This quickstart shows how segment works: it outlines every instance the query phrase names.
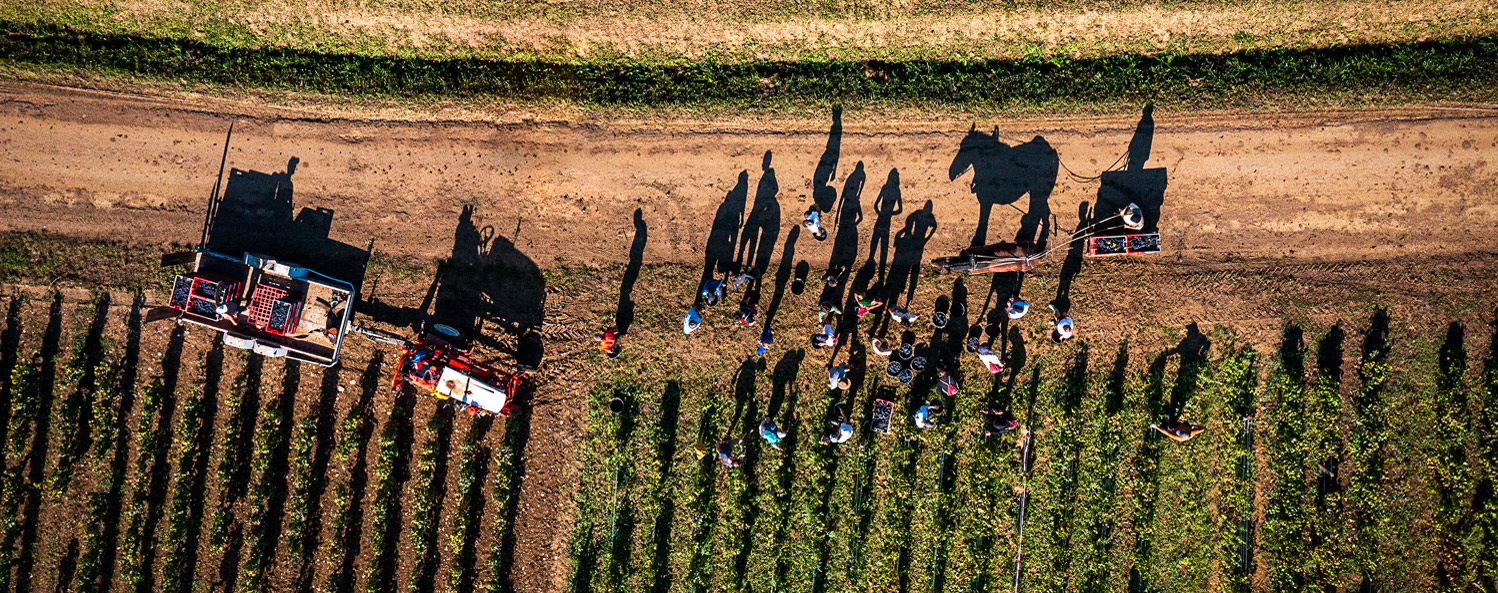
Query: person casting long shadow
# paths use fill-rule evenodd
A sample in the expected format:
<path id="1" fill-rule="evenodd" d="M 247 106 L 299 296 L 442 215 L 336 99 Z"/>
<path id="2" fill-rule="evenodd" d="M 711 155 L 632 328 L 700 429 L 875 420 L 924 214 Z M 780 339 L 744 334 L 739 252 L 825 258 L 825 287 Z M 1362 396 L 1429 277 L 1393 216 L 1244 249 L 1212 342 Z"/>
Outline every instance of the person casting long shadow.
<path id="1" fill-rule="evenodd" d="M 1082 267 L 1085 245 L 1085 241 L 1075 241 L 1069 246 L 1060 271 L 1057 294 L 1051 304 L 1059 311 L 1064 312 L 1070 311 L 1071 303 L 1069 295 L 1071 286 Z M 1074 234 L 1082 233 L 1092 225 L 1094 213 L 1089 202 L 1082 202 L 1078 208 L 1078 220 Z"/>
<path id="2" fill-rule="evenodd" d="M 831 211 L 835 204 L 837 196 L 836 190 L 830 184 L 835 177 L 840 154 L 840 146 L 842 131 L 842 108 L 834 105 L 832 115 L 832 124 L 824 151 L 819 160 L 814 172 L 812 180 L 812 197 L 818 208 L 825 212 Z"/>
<path id="3" fill-rule="evenodd" d="M 781 221 L 780 207 L 777 198 L 779 189 L 774 170 L 771 166 L 772 152 L 765 151 L 762 164 L 762 174 L 755 193 L 752 208 L 744 221 L 744 226 L 740 236 L 738 254 L 736 258 L 741 270 L 751 270 L 756 274 L 766 273 L 777 240 Z"/>
<path id="4" fill-rule="evenodd" d="M 1136 230 L 1124 230 L 1121 220 L 1099 225 L 1095 232 L 1104 235 L 1115 235 L 1127 233 L 1159 233 L 1159 222 L 1164 201 L 1164 193 L 1168 183 L 1168 172 L 1164 167 L 1146 168 L 1151 152 L 1155 127 L 1152 104 L 1147 104 L 1129 142 L 1125 156 L 1126 161 L 1125 170 L 1103 172 L 1101 176 L 1101 184 L 1098 191 L 1095 217 L 1100 220 L 1107 219 L 1132 203 L 1140 207 L 1144 217 L 1143 228 Z"/>
<path id="5" fill-rule="evenodd" d="M 632 298 L 632 291 L 640 273 L 643 261 L 643 254 L 648 236 L 648 228 L 643 216 L 642 209 L 637 208 L 634 214 L 634 222 L 635 232 L 630 251 L 630 258 L 621 282 L 620 291 L 616 312 L 615 326 L 619 335 L 626 335 L 634 317 L 634 302 Z"/>

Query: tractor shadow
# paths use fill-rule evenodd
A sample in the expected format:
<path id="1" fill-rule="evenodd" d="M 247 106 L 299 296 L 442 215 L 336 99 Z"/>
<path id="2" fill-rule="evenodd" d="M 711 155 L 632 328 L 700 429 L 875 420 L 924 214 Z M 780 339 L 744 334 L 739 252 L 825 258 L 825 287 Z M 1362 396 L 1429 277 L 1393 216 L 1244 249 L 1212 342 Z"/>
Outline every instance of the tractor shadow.
<path id="1" fill-rule="evenodd" d="M 294 175 L 300 162 L 297 157 L 291 157 L 283 170 L 270 173 L 230 167 L 227 177 L 209 199 L 200 243 L 211 250 L 233 256 L 246 252 L 264 255 L 274 259 L 295 262 L 332 277 L 361 286 L 370 253 L 368 249 L 342 243 L 330 237 L 334 213 L 331 209 L 319 207 L 296 208 Z"/>
<path id="2" fill-rule="evenodd" d="M 377 286 L 368 287 L 359 308 L 376 321 L 419 329 L 438 323 L 450 325 L 475 341 L 512 357 L 520 368 L 535 368 L 541 364 L 545 353 L 541 331 L 546 297 L 545 279 L 536 263 L 515 247 L 522 229 L 518 220 L 512 239 L 497 235 L 494 225 L 479 226 L 474 206 L 465 205 L 458 217 L 450 256 L 440 264 L 422 302 L 417 307 L 394 307 L 378 301 Z M 485 327 L 496 327 L 504 334 L 500 337 L 485 335 Z"/>

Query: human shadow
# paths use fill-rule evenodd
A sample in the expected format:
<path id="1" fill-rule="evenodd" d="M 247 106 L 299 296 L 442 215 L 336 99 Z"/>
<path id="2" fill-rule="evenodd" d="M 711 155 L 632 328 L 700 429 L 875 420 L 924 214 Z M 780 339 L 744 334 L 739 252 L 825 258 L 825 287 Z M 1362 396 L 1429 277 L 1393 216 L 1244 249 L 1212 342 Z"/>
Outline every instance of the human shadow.
<path id="1" fill-rule="evenodd" d="M 1154 131 L 1153 103 L 1146 105 L 1127 148 L 1125 169 L 1102 173 L 1094 211 L 1098 224 L 1093 233 L 1098 234 L 1157 233 L 1168 179 L 1167 171 L 1164 167 L 1148 168 L 1146 164 L 1151 154 Z M 1122 220 L 1113 217 L 1131 203 L 1139 205 L 1144 217 L 1144 227 L 1139 230 L 1126 230 L 1122 228 Z"/>
<path id="2" fill-rule="evenodd" d="M 369 290 L 359 308 L 375 320 L 414 328 L 439 323 L 451 326 L 472 340 L 483 343 L 513 357 L 515 363 L 523 368 L 538 367 L 544 355 L 544 345 L 541 333 L 546 297 L 545 279 L 536 263 L 516 247 L 521 225 L 517 222 L 514 240 L 499 236 L 492 224 L 479 226 L 474 206 L 465 204 L 458 218 L 450 256 L 440 264 L 422 302 L 417 307 L 393 307 L 378 300 L 374 290 Z M 496 327 L 503 333 L 499 337 L 484 334 L 485 327 Z"/>
<path id="3" fill-rule="evenodd" d="M 615 317 L 615 326 L 620 335 L 626 334 L 633 321 L 635 304 L 632 298 L 632 292 L 639 276 L 643 262 L 643 255 L 648 237 L 648 228 L 643 216 L 642 209 L 637 208 L 633 217 L 635 231 L 629 254 L 629 260 L 622 279 Z"/>
<path id="4" fill-rule="evenodd" d="M 284 170 L 270 173 L 231 167 L 221 190 L 217 187 L 210 199 L 205 218 L 202 243 L 207 249 L 233 256 L 246 252 L 264 255 L 274 259 L 294 262 L 360 287 L 369 257 L 369 249 L 347 244 L 329 238 L 335 211 L 321 207 L 306 207 L 296 210 L 293 177 L 300 161 L 297 157 L 291 157 Z"/>
<path id="5" fill-rule="evenodd" d="M 832 113 L 832 123 L 825 148 L 814 171 L 812 182 L 812 194 L 814 203 L 821 211 L 830 211 L 834 206 L 837 196 L 836 190 L 830 184 L 835 177 L 840 154 L 840 150 L 842 131 L 842 108 L 834 105 Z"/>
<path id="6" fill-rule="evenodd" d="M 853 285 L 857 289 L 862 290 L 883 285 L 886 276 L 890 254 L 890 239 L 894 216 L 903 213 L 903 202 L 901 197 L 900 182 L 898 169 L 891 169 L 886 182 L 881 188 L 873 203 L 875 218 L 871 230 L 870 247 L 865 264 L 859 271 Z"/>
<path id="7" fill-rule="evenodd" d="M 761 178 L 758 183 L 751 209 L 745 218 L 739 241 L 738 253 L 735 260 L 740 271 L 747 270 L 759 275 L 767 271 L 778 237 L 781 221 L 781 212 L 777 197 L 779 190 L 775 172 L 771 165 L 772 151 L 766 151 L 763 157 Z"/>
<path id="8" fill-rule="evenodd" d="M 1086 247 L 1083 242 L 1077 241 L 1069 244 L 1059 273 L 1057 293 L 1051 304 L 1059 311 L 1065 313 L 1071 310 L 1070 291 L 1075 279 L 1081 270 Z M 1092 224 L 1091 220 L 1094 213 L 1090 203 L 1084 202 L 1078 206 L 1078 222 L 1073 235 L 1085 233 Z"/>
<path id="9" fill-rule="evenodd" d="M 782 257 L 776 271 L 772 297 L 766 310 L 764 323 L 765 327 L 769 327 L 779 309 L 788 284 L 791 280 L 792 274 L 795 267 L 792 263 L 794 259 L 796 243 L 800 233 L 800 226 L 791 228 L 787 235 L 785 244 L 782 249 Z"/>
<path id="10" fill-rule="evenodd" d="M 958 151 L 949 167 L 949 180 L 954 180 L 971 168 L 974 173 L 969 187 L 979 203 L 978 219 L 971 245 L 976 246 L 987 245 L 993 206 L 1012 205 L 1022 197 L 1029 196 L 1028 207 L 1022 211 L 1020 226 L 1015 235 L 1015 241 L 1042 243 L 1049 234 L 1050 207 L 1049 198 L 1055 187 L 1060 164 L 1058 154 L 1043 137 L 1037 135 L 1027 142 L 1012 146 L 1000 141 L 997 128 L 990 134 L 977 131 L 975 123 L 961 142 Z"/>
<path id="11" fill-rule="evenodd" d="M 851 270 L 856 261 L 859 249 L 858 226 L 862 221 L 861 194 L 866 176 L 862 162 L 858 162 L 847 178 L 836 210 L 834 227 L 836 231 L 827 268 L 829 272 L 843 271 L 844 275 L 836 286 L 826 286 L 819 301 L 841 302 L 847 281 L 846 272 Z"/>
<path id="12" fill-rule="evenodd" d="M 1176 417 L 1180 415 L 1190 397 L 1195 394 L 1207 367 L 1211 342 L 1200 330 L 1196 321 L 1186 326 L 1186 334 L 1179 343 L 1164 354 L 1179 356 L 1179 365 L 1175 384 L 1171 392 L 1169 401 L 1165 405 L 1164 413 Z"/>
<path id="13" fill-rule="evenodd" d="M 896 235 L 893 241 L 894 253 L 892 258 L 890 275 L 886 287 L 889 304 L 893 305 L 904 291 L 904 303 L 908 306 L 913 298 L 923 260 L 925 246 L 934 235 L 937 228 L 937 223 L 932 210 L 934 205 L 928 200 L 923 207 L 907 216 L 904 226 Z"/>
<path id="14" fill-rule="evenodd" d="M 741 171 L 733 188 L 726 193 L 722 202 L 717 208 L 704 249 L 704 265 L 698 287 L 712 277 L 729 273 L 733 269 L 735 249 L 741 228 L 744 224 L 745 211 L 748 189 L 748 171 Z"/>

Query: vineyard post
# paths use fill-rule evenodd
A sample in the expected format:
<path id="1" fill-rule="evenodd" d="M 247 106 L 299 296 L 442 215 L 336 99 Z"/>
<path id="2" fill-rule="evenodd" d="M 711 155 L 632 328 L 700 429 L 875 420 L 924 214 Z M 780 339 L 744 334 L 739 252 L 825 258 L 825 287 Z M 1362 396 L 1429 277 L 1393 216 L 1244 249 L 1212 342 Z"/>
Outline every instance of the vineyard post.
<path id="1" fill-rule="evenodd" d="M 1020 580 L 1023 548 L 1023 526 L 1028 496 L 1028 455 L 1030 451 L 1032 437 L 1027 428 L 1023 438 L 1022 455 L 1022 465 L 1021 470 L 1022 474 L 1021 495 L 1020 503 L 1021 505 L 1018 522 L 1018 542 L 1015 562 L 1016 566 L 1013 588 L 1014 593 L 1018 593 Z"/>

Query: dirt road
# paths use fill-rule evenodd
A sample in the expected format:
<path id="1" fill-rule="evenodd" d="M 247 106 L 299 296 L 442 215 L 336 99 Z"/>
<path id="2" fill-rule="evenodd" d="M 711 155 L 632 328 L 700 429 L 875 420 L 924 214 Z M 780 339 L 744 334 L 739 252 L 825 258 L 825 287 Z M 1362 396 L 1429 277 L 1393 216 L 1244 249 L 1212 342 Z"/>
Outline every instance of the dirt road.
<path id="1" fill-rule="evenodd" d="M 715 213 L 742 216 L 758 206 L 786 229 L 797 222 L 816 192 L 830 211 L 834 194 L 872 220 L 883 197 L 900 196 L 906 214 L 929 205 L 937 226 L 925 253 L 942 254 L 970 244 L 980 221 L 980 197 L 991 205 L 989 240 L 1075 228 L 1079 204 L 1126 195 L 1157 200 L 1159 228 L 1173 257 L 1184 263 L 1283 258 L 1338 260 L 1431 255 L 1489 249 L 1498 211 L 1492 192 L 1498 174 L 1498 111 L 1445 109 L 1297 114 L 1206 115 L 1154 113 L 1152 130 L 1135 118 L 916 123 L 863 121 L 849 116 L 837 134 L 827 125 L 786 129 L 725 129 L 681 123 L 654 125 L 494 125 L 486 123 L 327 120 L 237 104 L 189 103 L 10 84 L 0 87 L 0 227 L 141 242 L 197 242 L 231 122 L 235 124 L 226 165 L 282 188 L 278 196 L 295 207 L 331 210 L 331 237 L 353 245 L 375 240 L 375 250 L 423 259 L 449 256 L 456 219 L 469 204 L 480 227 L 491 225 L 544 268 L 560 263 L 596 265 L 625 262 L 636 207 L 652 228 L 645 262 L 701 261 Z M 822 161 L 827 162 L 825 185 L 813 179 Z M 1090 180 L 1107 168 L 1134 169 Z"/>
<path id="2" fill-rule="evenodd" d="M 194 244 L 201 238 L 232 122 L 222 194 L 210 229 L 275 242 L 327 239 L 419 261 L 463 256 L 491 232 L 541 267 L 622 265 L 639 248 L 645 264 L 729 260 L 773 262 L 810 203 L 820 203 L 831 239 L 819 244 L 800 232 L 795 257 L 811 262 L 854 261 L 873 248 L 929 259 L 983 240 L 1061 238 L 1079 225 L 1079 207 L 1102 201 L 1101 218 L 1123 203 L 1139 201 L 1164 238 L 1167 255 L 1150 260 L 1156 266 L 1231 270 L 1243 262 L 1257 267 L 1451 256 L 1469 263 L 1493 252 L 1492 230 L 1498 222 L 1498 111 L 1441 108 L 1332 113 L 1211 115 L 1158 113 L 1124 119 L 880 122 L 856 118 L 778 128 L 689 123 L 578 125 L 344 119 L 210 100 L 183 102 L 7 83 L 0 86 L 0 230 L 37 230 L 131 242 Z M 554 524 L 568 497 L 570 445 L 582 425 L 579 411 L 538 408 L 536 415 L 557 421 L 538 426 L 525 455 L 542 461 L 528 467 L 520 495 L 516 579 L 521 591 L 555 590 L 565 579 L 566 532 Z M 1263 305 L 1242 287 L 1218 304 L 1197 303 L 1193 312 L 1242 317 Z M 1139 303 L 1118 303 L 1091 311 L 1096 328 L 1138 312 Z M 1163 295 L 1181 308 L 1235 282 L 1208 279 L 1195 292 Z M 1338 289 L 1353 276 L 1316 273 L 1324 290 Z M 589 311 L 594 302 L 569 303 L 552 294 L 545 306 Z M 1383 272 L 1378 264 L 1357 267 L 1356 277 L 1369 282 Z"/>

